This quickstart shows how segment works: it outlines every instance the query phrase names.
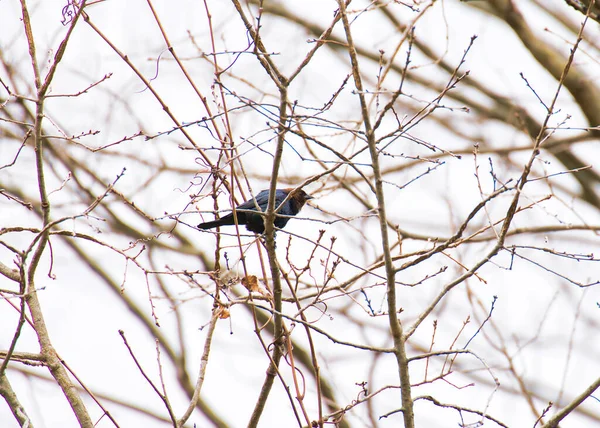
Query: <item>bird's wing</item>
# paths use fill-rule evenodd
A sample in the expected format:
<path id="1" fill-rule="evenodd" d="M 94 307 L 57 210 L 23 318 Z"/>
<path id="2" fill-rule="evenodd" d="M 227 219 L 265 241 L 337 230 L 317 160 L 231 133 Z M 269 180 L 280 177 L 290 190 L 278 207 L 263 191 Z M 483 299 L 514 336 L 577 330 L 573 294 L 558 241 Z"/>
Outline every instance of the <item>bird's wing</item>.
<path id="1" fill-rule="evenodd" d="M 265 212 L 268 201 L 269 190 L 263 190 L 255 196 L 256 204 L 261 207 Z M 236 209 L 245 210 L 256 210 L 256 206 L 254 200 L 250 199 L 237 207 Z"/>

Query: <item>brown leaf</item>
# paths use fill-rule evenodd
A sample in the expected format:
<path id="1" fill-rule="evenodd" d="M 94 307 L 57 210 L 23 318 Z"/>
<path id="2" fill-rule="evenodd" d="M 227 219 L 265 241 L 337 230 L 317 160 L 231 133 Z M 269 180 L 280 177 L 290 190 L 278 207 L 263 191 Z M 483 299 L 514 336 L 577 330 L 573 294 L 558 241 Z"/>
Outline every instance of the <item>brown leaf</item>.
<path id="1" fill-rule="evenodd" d="M 254 275 L 250 275 L 243 278 L 242 278 L 241 282 L 250 292 L 254 292 L 259 291 L 258 278 Z"/>
<path id="2" fill-rule="evenodd" d="M 230 317 L 230 311 L 226 308 L 220 308 L 218 315 L 219 319 L 226 319 Z"/>

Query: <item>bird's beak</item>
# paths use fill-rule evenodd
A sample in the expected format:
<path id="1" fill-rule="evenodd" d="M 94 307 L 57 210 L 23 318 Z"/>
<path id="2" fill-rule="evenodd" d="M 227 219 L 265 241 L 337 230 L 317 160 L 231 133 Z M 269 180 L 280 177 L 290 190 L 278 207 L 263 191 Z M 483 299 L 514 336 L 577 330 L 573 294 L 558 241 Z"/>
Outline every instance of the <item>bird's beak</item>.
<path id="1" fill-rule="evenodd" d="M 310 195 L 307 194 L 305 198 L 306 200 L 310 200 L 315 198 L 314 197 Z"/>

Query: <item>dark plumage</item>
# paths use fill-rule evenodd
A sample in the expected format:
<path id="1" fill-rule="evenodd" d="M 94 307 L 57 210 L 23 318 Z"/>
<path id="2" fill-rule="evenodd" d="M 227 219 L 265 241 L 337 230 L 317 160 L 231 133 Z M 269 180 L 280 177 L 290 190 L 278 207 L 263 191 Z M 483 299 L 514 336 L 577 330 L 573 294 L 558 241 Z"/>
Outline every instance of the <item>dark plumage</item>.
<path id="1" fill-rule="evenodd" d="M 236 214 L 239 225 L 246 225 L 247 230 L 260 234 L 264 233 L 264 216 L 259 214 L 256 206 L 258 206 L 262 212 L 266 212 L 269 194 L 269 189 L 260 192 L 255 198 L 256 202 L 252 199 L 236 207 Z M 274 223 L 275 227 L 280 228 L 285 227 L 291 216 L 297 215 L 307 201 L 313 198 L 302 190 L 298 190 L 277 213 Z M 232 212 L 214 221 L 205 222 L 196 226 L 201 229 L 210 229 L 215 227 L 235 224 Z M 275 200 L 276 210 L 293 189 L 276 189 Z"/>

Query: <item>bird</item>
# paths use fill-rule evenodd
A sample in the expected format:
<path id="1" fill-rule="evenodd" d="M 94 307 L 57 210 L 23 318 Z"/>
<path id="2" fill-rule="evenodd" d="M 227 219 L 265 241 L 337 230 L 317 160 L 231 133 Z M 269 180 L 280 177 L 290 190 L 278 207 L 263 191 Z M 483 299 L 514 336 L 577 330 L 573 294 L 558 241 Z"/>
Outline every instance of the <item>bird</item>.
<path id="1" fill-rule="evenodd" d="M 237 221 L 239 225 L 246 225 L 247 230 L 254 233 L 263 234 L 265 230 L 264 221 L 264 216 L 258 213 L 257 205 L 261 212 L 266 212 L 268 203 L 269 190 L 265 189 L 256 195 L 256 197 L 245 202 L 236 207 L 236 211 Z M 314 198 L 301 189 L 293 193 L 292 197 L 279 210 L 276 214 L 274 222 L 275 227 L 282 229 L 288 222 L 291 216 L 296 216 L 308 200 Z M 214 228 L 219 226 L 234 225 L 234 221 L 233 212 L 215 220 L 207 222 L 200 223 L 197 227 L 204 230 Z M 275 208 L 277 209 L 289 194 L 294 191 L 293 187 L 292 188 L 276 189 L 275 196 Z"/>

